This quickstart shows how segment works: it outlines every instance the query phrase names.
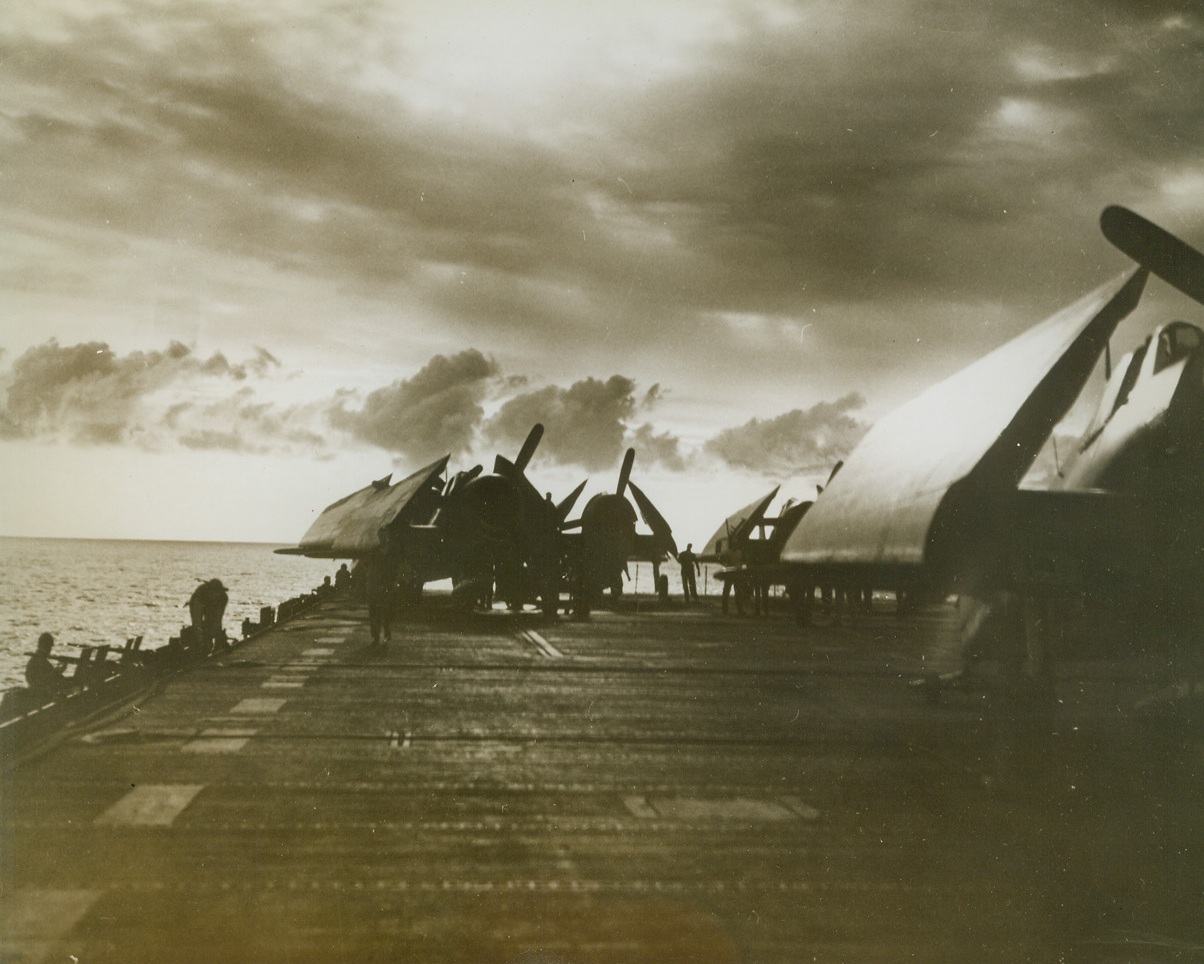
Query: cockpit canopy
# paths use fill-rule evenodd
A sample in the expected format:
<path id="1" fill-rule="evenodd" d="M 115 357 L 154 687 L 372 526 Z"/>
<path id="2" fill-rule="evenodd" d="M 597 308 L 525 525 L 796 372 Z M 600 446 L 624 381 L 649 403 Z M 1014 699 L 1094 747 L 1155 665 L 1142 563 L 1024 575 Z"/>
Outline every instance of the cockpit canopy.
<path id="1" fill-rule="evenodd" d="M 1204 346 L 1204 333 L 1196 326 L 1177 319 L 1161 327 L 1136 349 L 1123 357 L 1113 371 L 1091 424 L 1084 438 L 1082 448 L 1088 447 L 1122 406 L 1126 404 L 1139 378 L 1154 376 L 1171 366 L 1200 352 Z M 1155 346 L 1153 357 L 1147 360 L 1151 346 Z"/>
<path id="2" fill-rule="evenodd" d="M 1154 362 L 1153 373 L 1157 373 L 1170 365 L 1195 353 L 1204 341 L 1204 332 L 1195 326 L 1182 321 L 1173 321 L 1162 328 L 1157 335 L 1157 350 Z"/>

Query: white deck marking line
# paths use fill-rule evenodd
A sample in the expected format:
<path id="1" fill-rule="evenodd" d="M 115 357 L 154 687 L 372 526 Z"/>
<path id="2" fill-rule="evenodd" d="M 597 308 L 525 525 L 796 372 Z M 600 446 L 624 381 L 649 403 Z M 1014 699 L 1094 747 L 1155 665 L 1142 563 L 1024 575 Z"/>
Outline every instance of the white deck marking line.
<path id="1" fill-rule="evenodd" d="M 669 797 L 656 800 L 656 811 L 661 818 L 682 820 L 686 822 L 736 820 L 744 822 L 778 822 L 792 819 L 797 815 L 782 804 L 774 801 L 739 797 L 724 799 L 681 797 Z"/>
<path id="2" fill-rule="evenodd" d="M 301 652 L 301 657 L 322 657 L 333 656 L 335 652 L 334 648 L 326 647 L 312 647 Z"/>
<path id="3" fill-rule="evenodd" d="M 817 820 L 821 815 L 819 810 L 805 803 L 796 797 L 783 795 L 778 795 L 776 799 L 805 820 Z"/>
<path id="4" fill-rule="evenodd" d="M 644 796 L 624 796 L 624 803 L 630 812 L 637 817 L 655 819 L 660 816 L 649 804 Z"/>
<path id="5" fill-rule="evenodd" d="M 525 630 L 520 633 L 520 636 L 533 644 L 541 651 L 543 655 L 549 658 L 564 658 L 564 654 L 557 649 L 538 633 L 532 630 Z"/>
<path id="6" fill-rule="evenodd" d="M 291 677 L 271 677 L 261 684 L 261 688 L 274 689 L 299 689 L 303 687 L 305 682 L 303 678 Z"/>
<path id="7" fill-rule="evenodd" d="M 767 894 L 771 893 L 826 894 L 870 894 L 915 895 L 932 899 L 938 892 L 933 885 L 903 883 L 892 880 L 835 881 L 823 879 L 782 881 L 710 880 L 706 879 L 689 881 L 644 879 L 494 880 L 450 878 L 442 880 L 409 881 L 404 879 L 337 881 L 270 879 L 266 881 L 212 882 L 190 880 L 169 885 L 161 881 L 115 880 L 107 884 L 106 893 L 175 893 L 192 896 L 217 892 L 258 893 L 262 891 L 385 891 L 403 893 L 409 891 L 432 893 L 451 890 L 471 893 L 520 890 L 544 892 L 565 891 L 599 893 L 630 893 L 667 892 L 683 894 Z M 972 893 L 985 895 L 995 893 L 986 886 L 963 884 L 963 888 L 973 887 Z M 5 908 L 0 897 L 0 912 Z"/>
<path id="8" fill-rule="evenodd" d="M 237 714 L 262 715 L 276 713 L 286 703 L 286 699 L 268 698 L 249 698 L 241 701 L 232 708 L 231 713 Z"/>
<path id="9" fill-rule="evenodd" d="M 729 799 L 708 799 L 684 797 L 668 797 L 657 800 L 654 807 L 645 796 L 626 796 L 623 803 L 634 816 L 646 819 L 657 819 L 690 823 L 731 820 L 746 822 L 779 822 L 799 816 L 809 820 L 818 817 L 818 812 L 799 802 L 797 808 L 789 807 L 783 802 L 737 797 Z"/>
<path id="10" fill-rule="evenodd" d="M 37 962 L 50 959 L 53 951 L 55 960 L 67 960 L 69 956 L 62 944 L 64 938 L 88 912 L 102 893 L 98 890 L 31 890 L 21 889 L 0 894 L 0 920 L 4 921 L 3 932 L 0 936 L 0 959 L 14 962 L 18 961 Z"/>
<path id="11" fill-rule="evenodd" d="M 412 733 L 406 730 L 404 734 L 398 731 L 393 731 L 389 733 L 391 748 L 395 750 L 405 750 L 409 749 L 411 745 Z"/>
<path id="12" fill-rule="evenodd" d="M 138 785 L 94 820 L 95 826 L 151 826 L 168 827 L 204 787 L 203 785 Z"/>
<path id="13" fill-rule="evenodd" d="M 199 737 L 184 744 L 182 748 L 182 752 L 204 754 L 221 754 L 238 752 L 257 731 L 253 729 L 235 729 L 209 728 L 204 730 Z"/>

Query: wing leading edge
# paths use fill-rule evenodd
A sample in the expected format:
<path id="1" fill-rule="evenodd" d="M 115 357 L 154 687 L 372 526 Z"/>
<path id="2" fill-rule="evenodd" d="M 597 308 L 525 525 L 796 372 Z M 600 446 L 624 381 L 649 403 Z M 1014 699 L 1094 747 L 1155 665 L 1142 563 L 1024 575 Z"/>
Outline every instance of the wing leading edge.
<path id="1" fill-rule="evenodd" d="M 867 434 L 785 544 L 783 561 L 814 566 L 915 567 L 951 559 L 966 542 L 984 534 L 983 510 L 994 498 L 1014 490 L 1054 427 L 1076 399 L 1116 325 L 1135 308 L 1148 274 L 1145 268 L 1113 280 L 935 386 L 879 421 Z"/>
<path id="2" fill-rule="evenodd" d="M 352 558 L 372 553 L 380 548 L 380 530 L 396 521 L 415 497 L 443 473 L 450 458 L 445 456 L 391 486 L 373 483 L 328 506 L 311 525 L 295 548 L 277 551 L 286 554 L 305 555 L 322 558 Z"/>

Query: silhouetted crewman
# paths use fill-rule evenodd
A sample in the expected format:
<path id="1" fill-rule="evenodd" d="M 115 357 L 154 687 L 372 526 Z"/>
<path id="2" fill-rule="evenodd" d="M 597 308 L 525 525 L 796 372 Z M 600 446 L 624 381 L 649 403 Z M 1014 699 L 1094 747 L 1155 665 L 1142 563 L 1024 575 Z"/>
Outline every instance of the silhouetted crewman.
<path id="1" fill-rule="evenodd" d="M 225 649 L 229 648 L 222 625 L 224 615 L 228 602 L 228 592 L 219 579 L 215 578 L 200 584 L 193 592 L 188 604 L 192 624 L 196 630 L 198 638 L 195 642 L 202 654 L 210 653 L 215 645 Z"/>
<path id="2" fill-rule="evenodd" d="M 346 563 L 343 563 L 336 573 L 334 582 L 336 590 L 341 591 L 345 591 L 349 589 L 351 584 L 351 573 Z"/>
<path id="3" fill-rule="evenodd" d="M 371 646 L 386 645 L 391 637 L 391 583 L 392 567 L 388 565 L 385 559 L 374 558 L 362 560 L 356 571 L 362 575 L 371 635 Z"/>
<path id="4" fill-rule="evenodd" d="M 696 582 L 696 573 L 700 571 L 700 566 L 695 555 L 692 551 L 692 543 L 687 545 L 686 549 L 679 553 L 678 560 L 681 566 L 681 575 L 684 598 L 686 602 L 697 601 L 698 597 Z"/>
<path id="5" fill-rule="evenodd" d="M 50 632 L 44 632 L 39 636 L 36 651 L 29 659 L 24 671 L 27 685 L 32 695 L 41 698 L 57 697 L 65 693 L 69 687 L 62 669 L 51 662 L 50 653 L 54 644 L 54 637 Z"/>

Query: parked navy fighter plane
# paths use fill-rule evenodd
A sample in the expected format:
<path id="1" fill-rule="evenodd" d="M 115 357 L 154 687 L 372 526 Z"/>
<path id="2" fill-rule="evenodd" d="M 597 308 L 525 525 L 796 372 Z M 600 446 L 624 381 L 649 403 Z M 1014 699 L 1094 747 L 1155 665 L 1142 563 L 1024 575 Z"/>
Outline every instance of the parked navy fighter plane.
<path id="1" fill-rule="evenodd" d="M 584 506 L 580 519 L 563 524 L 564 553 L 568 564 L 568 575 L 575 592 L 578 612 L 586 615 L 605 589 L 620 590 L 628 563 L 632 561 L 649 561 L 658 564 L 669 556 L 677 557 L 677 549 L 669 524 L 651 501 L 630 478 L 636 450 L 627 449 L 615 491 L 595 494 Z M 636 529 L 637 513 L 624 495 L 629 490 L 650 533 L 638 533 Z"/>
<path id="2" fill-rule="evenodd" d="M 542 435 L 543 426 L 536 424 L 513 462 L 499 455 L 490 474 L 480 466 L 454 474 L 444 484 L 442 478 L 450 457 L 445 456 L 392 486 L 387 476 L 325 508 L 296 546 L 277 552 L 323 558 L 366 559 L 389 566 L 407 590 L 419 594 L 424 583 L 451 578 L 455 592 L 466 601 L 487 593 L 496 579 L 499 597 L 515 605 L 537 597 L 554 612 L 560 585 L 558 530 L 571 508 L 574 496 L 557 506 L 546 503 L 524 473 Z"/>
<path id="3" fill-rule="evenodd" d="M 1080 393 L 1118 323 L 1136 307 L 1149 274 L 1154 273 L 1196 301 L 1204 304 L 1204 255 L 1126 208 L 1110 207 L 1102 214 L 1101 227 L 1108 240 L 1139 264 L 883 418 L 866 435 L 787 541 L 783 554 L 795 584 L 862 584 L 1007 596 L 1017 601 L 1016 664 L 1031 678 L 1048 679 L 1056 602 L 1070 592 L 1130 600 L 1138 610 L 1161 612 L 1166 627 L 1200 633 L 1199 587 L 1204 583 L 1204 342 L 1200 328 L 1181 321 L 1164 324 L 1113 370 L 1098 411 L 1059 482 L 1043 492 L 1019 486 L 1042 446 Z"/>
<path id="4" fill-rule="evenodd" d="M 781 564 L 781 553 L 787 538 L 814 502 L 789 500 L 780 508 L 777 516 L 768 516 L 768 509 L 781 488 L 776 485 L 770 492 L 729 516 L 714 533 L 697 558 L 702 562 L 717 562 L 723 567 L 715 574 L 723 583 L 723 609 L 727 612 L 727 601 L 734 588 L 736 611 L 742 615 L 750 603 L 760 604 L 770 586 L 784 584 L 788 570 Z"/>

